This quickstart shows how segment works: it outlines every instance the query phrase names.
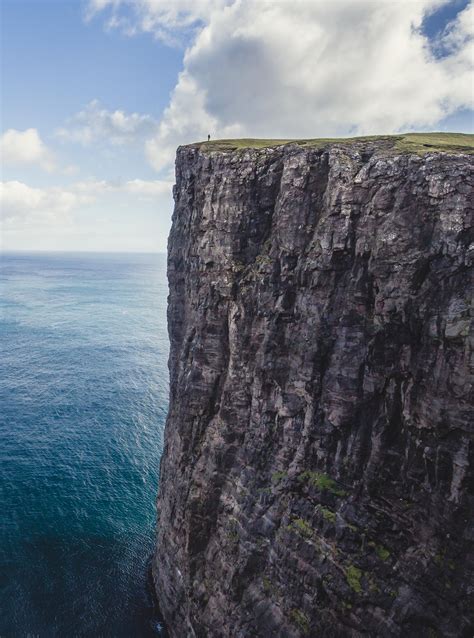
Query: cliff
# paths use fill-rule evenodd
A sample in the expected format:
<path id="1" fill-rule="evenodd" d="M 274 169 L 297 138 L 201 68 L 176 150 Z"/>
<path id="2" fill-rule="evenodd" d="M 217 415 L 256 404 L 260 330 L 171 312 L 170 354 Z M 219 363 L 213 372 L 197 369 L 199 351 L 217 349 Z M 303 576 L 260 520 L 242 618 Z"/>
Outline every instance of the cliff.
<path id="1" fill-rule="evenodd" d="M 472 636 L 472 492 L 472 400 L 469 372 L 469 345 L 472 239 L 473 157 L 461 148 L 439 153 L 434 147 L 402 148 L 399 137 L 342 142 L 275 145 L 204 144 L 178 148 L 176 167 L 175 208 L 169 243 L 170 404 L 160 482 L 158 540 L 153 570 L 157 594 L 172 637 L 219 638 L 349 636 Z"/>

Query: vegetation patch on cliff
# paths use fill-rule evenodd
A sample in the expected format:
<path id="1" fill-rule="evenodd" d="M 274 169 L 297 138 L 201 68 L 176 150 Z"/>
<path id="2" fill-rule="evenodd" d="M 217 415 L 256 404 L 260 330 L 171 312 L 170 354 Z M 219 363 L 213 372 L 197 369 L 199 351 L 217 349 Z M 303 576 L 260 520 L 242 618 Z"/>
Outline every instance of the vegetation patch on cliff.
<path id="1" fill-rule="evenodd" d="M 362 593 L 362 588 L 361 579 L 363 574 L 362 570 L 361 570 L 353 565 L 349 565 L 345 571 L 346 579 L 349 586 L 357 593 Z"/>
<path id="2" fill-rule="evenodd" d="M 282 480 L 286 479 L 288 476 L 287 472 L 283 471 L 277 471 L 272 474 L 272 481 L 273 483 L 277 483 Z"/>
<path id="3" fill-rule="evenodd" d="M 383 545 L 377 544 L 373 541 L 370 541 L 368 544 L 369 546 L 374 548 L 377 555 L 382 561 L 385 561 L 389 559 L 391 554 L 389 550 L 385 547 Z"/>
<path id="4" fill-rule="evenodd" d="M 336 513 L 332 511 L 332 510 L 328 508 L 323 506 L 320 506 L 317 508 L 326 522 L 335 523 L 336 519 Z"/>
<path id="5" fill-rule="evenodd" d="M 289 530 L 293 530 L 297 532 L 301 535 L 306 538 L 311 538 L 313 535 L 313 530 L 311 526 L 304 520 L 300 518 L 295 518 L 292 522 L 288 527 Z"/>
<path id="6" fill-rule="evenodd" d="M 347 138 L 284 139 L 257 139 L 249 138 L 213 140 L 208 142 L 202 141 L 189 146 L 199 147 L 201 151 L 225 151 L 269 148 L 293 144 L 301 146 L 320 148 L 336 144 L 344 145 L 367 142 L 382 142 L 390 150 L 401 153 L 423 154 L 431 152 L 440 152 L 474 154 L 474 135 L 461 133 L 429 132 L 425 133 L 410 133 L 398 135 L 366 136 Z"/>
<path id="7" fill-rule="evenodd" d="M 289 615 L 292 622 L 299 628 L 303 635 L 307 635 L 309 633 L 310 625 L 309 620 L 305 613 L 298 609 L 292 609 Z"/>
<path id="8" fill-rule="evenodd" d="M 299 475 L 298 480 L 302 482 L 307 482 L 320 491 L 328 491 L 336 496 L 343 497 L 347 495 L 346 491 L 339 488 L 335 480 L 334 480 L 325 474 L 311 471 L 305 471 Z"/>

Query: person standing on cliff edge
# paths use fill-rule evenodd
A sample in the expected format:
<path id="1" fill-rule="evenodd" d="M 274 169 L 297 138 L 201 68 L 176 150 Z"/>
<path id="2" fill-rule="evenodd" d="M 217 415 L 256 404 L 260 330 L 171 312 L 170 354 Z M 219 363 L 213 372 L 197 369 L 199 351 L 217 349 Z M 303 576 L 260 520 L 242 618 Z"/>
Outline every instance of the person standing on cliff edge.
<path id="1" fill-rule="evenodd" d="M 208 136 L 208 140 L 207 140 L 209 143 L 210 139 L 210 134 L 208 134 L 207 138 Z"/>

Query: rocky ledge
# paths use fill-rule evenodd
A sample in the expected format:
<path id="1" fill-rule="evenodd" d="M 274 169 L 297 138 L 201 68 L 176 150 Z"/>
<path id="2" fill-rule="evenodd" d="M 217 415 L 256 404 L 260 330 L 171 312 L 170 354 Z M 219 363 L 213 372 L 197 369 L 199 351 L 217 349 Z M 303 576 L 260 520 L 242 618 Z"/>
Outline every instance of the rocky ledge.
<path id="1" fill-rule="evenodd" d="M 472 279 L 473 156 L 462 152 L 401 153 L 385 139 L 314 145 L 289 144 L 256 148 L 180 147 L 177 154 L 174 217 L 169 243 L 170 404 L 160 482 L 158 539 L 154 565 L 155 586 L 171 637 L 215 638 L 348 636 L 459 637 L 472 635 L 473 527 L 472 516 L 472 400 L 469 370 Z"/>

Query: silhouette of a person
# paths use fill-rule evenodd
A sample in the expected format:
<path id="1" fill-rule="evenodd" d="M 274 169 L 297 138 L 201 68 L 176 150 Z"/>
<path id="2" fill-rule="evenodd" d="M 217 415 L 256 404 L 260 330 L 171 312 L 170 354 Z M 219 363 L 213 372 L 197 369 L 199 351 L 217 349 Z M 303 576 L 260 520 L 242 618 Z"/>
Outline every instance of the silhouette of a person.
<path id="1" fill-rule="evenodd" d="M 208 143 L 210 140 L 210 134 L 208 134 Z"/>

